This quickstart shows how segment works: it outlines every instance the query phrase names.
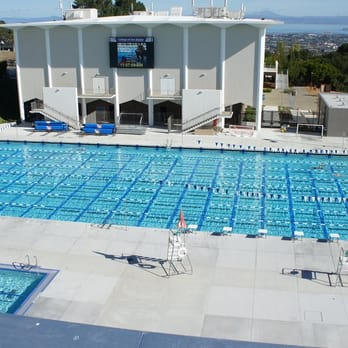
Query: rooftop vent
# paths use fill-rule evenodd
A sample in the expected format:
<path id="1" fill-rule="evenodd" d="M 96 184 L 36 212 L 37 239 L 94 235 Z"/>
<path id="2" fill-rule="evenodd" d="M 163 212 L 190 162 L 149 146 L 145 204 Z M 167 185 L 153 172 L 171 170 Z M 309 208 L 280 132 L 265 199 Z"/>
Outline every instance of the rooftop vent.
<path id="1" fill-rule="evenodd" d="M 94 19 L 98 18 L 98 11 L 97 9 L 89 8 L 80 8 L 78 9 L 70 9 L 65 11 L 65 20 L 88 19 Z"/>
<path id="2" fill-rule="evenodd" d="M 182 16 L 182 12 L 183 8 L 181 7 L 172 7 L 170 10 L 170 15 L 173 16 Z"/>

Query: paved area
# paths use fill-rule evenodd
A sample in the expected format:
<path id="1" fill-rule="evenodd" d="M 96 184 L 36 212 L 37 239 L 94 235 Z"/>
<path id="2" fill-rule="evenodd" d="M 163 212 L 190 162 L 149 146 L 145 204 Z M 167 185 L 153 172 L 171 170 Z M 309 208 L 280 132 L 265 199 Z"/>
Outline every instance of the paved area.
<path id="1" fill-rule="evenodd" d="M 319 89 L 314 89 L 310 87 L 295 87 L 290 89 L 296 92 L 294 96 L 292 93 L 285 93 L 281 90 L 273 90 L 269 93 L 264 93 L 265 98 L 263 103 L 266 105 L 290 107 L 294 109 L 308 110 L 312 110 L 314 112 L 318 112 L 318 97 Z"/>
<path id="2" fill-rule="evenodd" d="M 225 131 L 216 135 L 203 135 L 183 134 L 176 132 L 167 133 L 169 131 L 162 129 L 148 129 L 145 135 L 113 134 L 115 135 L 85 135 L 78 131 L 73 130 L 65 133 L 53 132 L 35 132 L 30 125 L 7 128 L 0 132 L 0 140 L 34 141 L 53 142 L 61 142 L 95 144 L 143 145 L 148 146 L 207 148 L 215 149 L 219 148 L 226 149 L 249 149 L 273 151 L 288 151 L 296 149 L 300 152 L 303 150 L 317 152 L 329 150 L 342 154 L 348 152 L 348 138 L 336 137 L 322 137 L 319 135 L 299 134 L 298 136 L 295 132 L 280 133 L 280 129 L 263 129 L 258 132 L 231 130 L 226 129 Z"/>
<path id="3" fill-rule="evenodd" d="M 30 317 L 137 330 L 202 337 L 330 348 L 345 347 L 348 339 L 348 286 L 329 286 L 330 279 L 336 285 L 336 277 L 328 275 L 337 269 L 338 254 L 341 247 L 348 248 L 348 242 L 323 243 L 310 239 L 299 241 L 282 240 L 276 237 L 260 238 L 247 238 L 242 235 L 219 237 L 205 233 L 189 234 L 186 238 L 188 252 L 193 268 L 193 273 L 166 277 L 160 261 L 166 258 L 168 231 L 120 226 L 102 228 L 95 225 L 1 217 L 0 222 L 0 264 L 26 260 L 24 255 L 37 256 L 40 267 L 59 269 L 59 273 L 53 281 L 39 296 L 26 313 Z M 346 144 L 339 138 L 323 138 L 316 136 L 299 136 L 289 133 L 282 134 L 277 130 L 264 130 L 250 137 L 225 134 L 214 136 L 202 136 L 184 135 L 157 130 L 150 131 L 144 136 L 119 135 L 109 136 L 82 136 L 74 132 L 62 134 L 46 133 L 36 133 L 25 127 L 13 127 L 0 132 L 0 140 L 45 141 L 180 146 L 220 148 L 237 147 L 277 148 L 337 151 L 343 153 Z"/>

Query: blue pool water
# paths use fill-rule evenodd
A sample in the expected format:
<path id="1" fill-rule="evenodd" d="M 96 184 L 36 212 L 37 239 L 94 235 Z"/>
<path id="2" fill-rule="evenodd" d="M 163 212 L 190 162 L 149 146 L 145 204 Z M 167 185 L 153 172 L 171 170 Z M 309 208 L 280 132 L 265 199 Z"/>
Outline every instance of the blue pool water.
<path id="1" fill-rule="evenodd" d="M 16 313 L 31 296 L 46 276 L 46 273 L 35 272 L 29 271 L 19 270 L 7 268 L 0 268 L 0 313 L 10 313 L 8 314 Z"/>
<path id="2" fill-rule="evenodd" d="M 346 228 L 348 224 L 348 164 L 346 156 L 325 155 L 191 149 L 174 149 L 143 147 L 5 142 L 0 142 L 0 215 L 42 219 L 75 221 L 99 224 L 109 224 L 163 228 L 174 228 L 177 224 L 179 213 L 182 208 L 187 224 L 197 224 L 200 231 L 219 232 L 225 226 L 233 226 L 233 233 L 254 234 L 260 228 L 267 228 L 269 235 L 291 237 L 295 230 L 302 230 L 306 237 L 327 239 L 329 233 L 339 233 L 342 239 L 348 239 Z"/>

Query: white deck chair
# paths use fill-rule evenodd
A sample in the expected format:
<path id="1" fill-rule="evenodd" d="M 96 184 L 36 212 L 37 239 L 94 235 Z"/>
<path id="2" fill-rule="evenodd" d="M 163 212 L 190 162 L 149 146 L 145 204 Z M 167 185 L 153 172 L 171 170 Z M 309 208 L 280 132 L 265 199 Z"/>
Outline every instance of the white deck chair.
<path id="1" fill-rule="evenodd" d="M 192 269 L 192 265 L 189 258 L 187 249 L 184 241 L 181 237 L 180 233 L 176 233 L 170 230 L 169 234 L 167 252 L 167 258 L 161 265 L 167 276 L 175 274 L 179 274 L 183 273 L 192 274 L 193 270 Z M 178 269 L 177 265 L 181 265 L 182 270 Z M 166 263 L 169 267 L 164 267 Z"/>

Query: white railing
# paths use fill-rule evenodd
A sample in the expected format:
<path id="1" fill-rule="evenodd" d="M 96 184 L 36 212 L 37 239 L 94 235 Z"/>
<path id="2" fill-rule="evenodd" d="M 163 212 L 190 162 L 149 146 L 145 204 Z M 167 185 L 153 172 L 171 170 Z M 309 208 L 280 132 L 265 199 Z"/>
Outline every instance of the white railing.
<path id="1" fill-rule="evenodd" d="M 239 10 L 234 10 L 230 11 L 225 7 L 216 7 L 212 6 L 210 7 L 195 7 L 194 10 L 194 15 L 198 17 L 205 18 L 220 18 L 239 19 L 243 19 L 245 16 L 245 8 L 243 7 Z"/>
<path id="2" fill-rule="evenodd" d="M 12 122 L 8 123 L 4 123 L 0 124 L 0 132 L 1 132 L 9 128 L 16 126 L 16 122 Z"/>
<path id="3" fill-rule="evenodd" d="M 148 90 L 148 96 L 151 97 L 157 97 L 159 98 L 164 97 L 162 98 L 171 97 L 181 97 L 181 90 L 170 91 L 156 90 Z"/>
<path id="4" fill-rule="evenodd" d="M 99 93 L 92 89 L 86 89 L 82 92 L 81 87 L 80 89 L 79 87 L 78 92 L 79 97 L 89 96 L 90 97 L 100 98 L 105 97 L 105 98 L 109 97 L 110 98 L 114 96 L 115 96 L 115 90 L 114 88 L 110 88 L 103 91 Z"/>
<path id="5" fill-rule="evenodd" d="M 196 116 L 195 117 L 188 120 L 182 124 L 182 130 L 183 132 L 187 132 L 196 128 L 206 123 L 207 123 L 220 115 L 220 108 L 216 107 L 203 113 Z"/>
<path id="6" fill-rule="evenodd" d="M 79 129 L 79 125 L 78 121 L 73 119 L 68 115 L 65 114 L 60 111 L 53 108 L 44 103 L 39 101 L 36 101 L 31 103 L 31 113 L 39 113 L 46 117 L 50 119 L 67 123 L 70 127 L 77 129 Z"/>

